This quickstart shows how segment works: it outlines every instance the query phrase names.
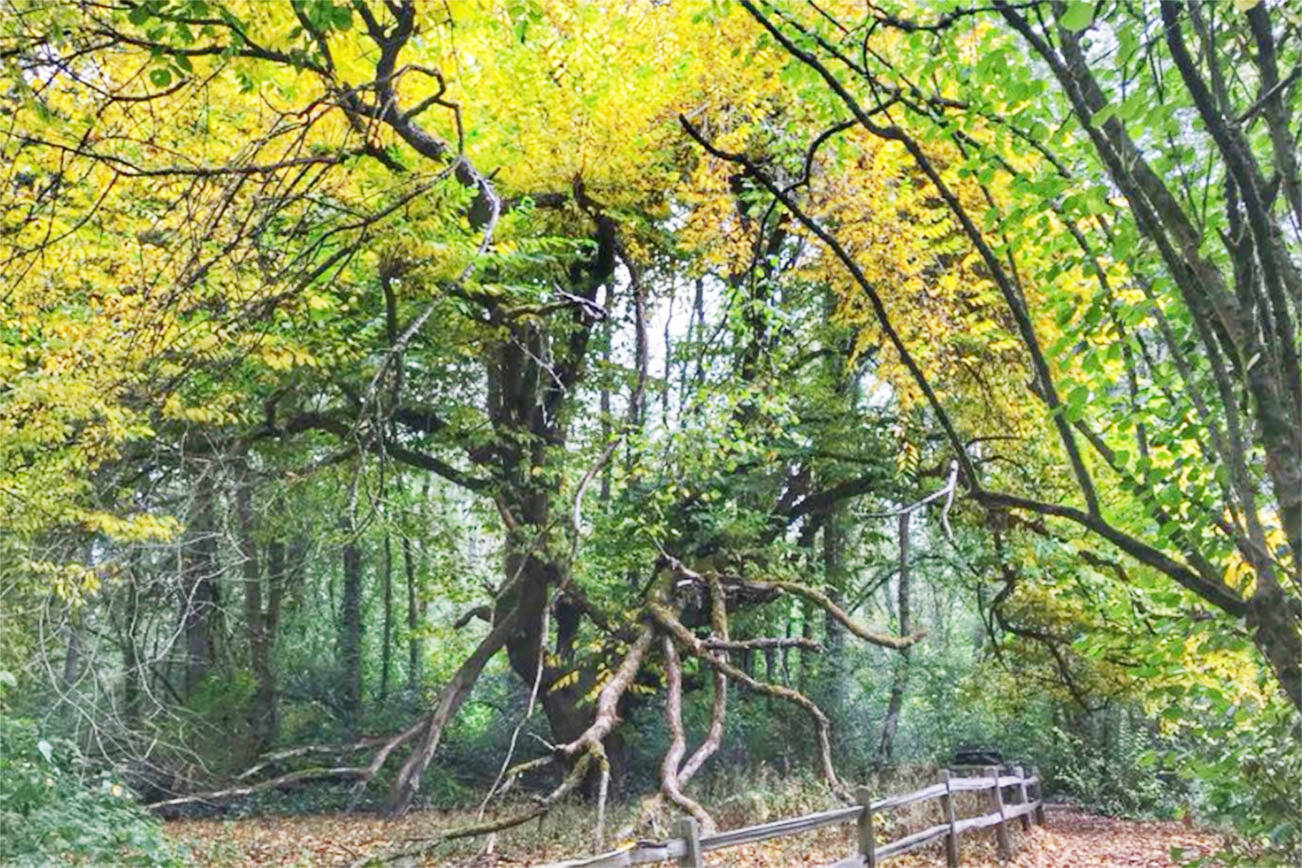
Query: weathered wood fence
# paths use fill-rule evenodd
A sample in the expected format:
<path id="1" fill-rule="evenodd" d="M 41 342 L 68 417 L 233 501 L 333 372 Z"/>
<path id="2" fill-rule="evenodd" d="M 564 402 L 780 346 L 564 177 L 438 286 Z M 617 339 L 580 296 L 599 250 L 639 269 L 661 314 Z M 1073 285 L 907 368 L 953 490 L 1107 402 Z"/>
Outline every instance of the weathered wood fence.
<path id="1" fill-rule="evenodd" d="M 997 767 L 965 768 L 960 771 L 975 771 L 978 776 L 942 771 L 939 782 L 913 792 L 873 800 L 865 788 L 859 791 L 859 804 L 722 832 L 702 838 L 694 818 L 681 818 L 676 829 L 677 837 L 658 842 L 641 842 L 604 854 L 557 863 L 546 868 L 615 868 L 676 860 L 679 866 L 701 868 L 706 852 L 807 832 L 829 826 L 853 822 L 858 826 L 857 852 L 823 868 L 875 868 L 881 861 L 943 839 L 948 867 L 959 866 L 959 836 L 967 832 L 993 826 L 1000 859 L 1012 858 L 1008 824 L 1016 820 L 1027 830 L 1032 820 L 1041 825 L 1045 821 L 1039 777 L 1033 772 L 1028 777 L 1019 766 L 1001 774 Z M 935 799 L 940 803 L 943 822 L 886 843 L 877 843 L 873 817 L 883 811 Z M 957 818 L 954 795 L 963 792 L 986 792 L 989 811 L 976 817 Z"/>

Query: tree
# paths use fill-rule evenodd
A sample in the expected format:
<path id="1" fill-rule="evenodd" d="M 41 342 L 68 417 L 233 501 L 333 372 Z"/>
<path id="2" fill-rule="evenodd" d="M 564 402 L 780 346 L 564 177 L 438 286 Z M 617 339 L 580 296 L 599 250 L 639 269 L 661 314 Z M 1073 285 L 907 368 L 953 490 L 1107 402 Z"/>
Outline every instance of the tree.
<path id="1" fill-rule="evenodd" d="M 1084 3 L 928 12 L 912 18 L 875 5 L 864 15 L 743 2 L 748 12 L 787 53 L 809 96 L 834 116 L 848 112 L 856 128 L 904 148 L 929 188 L 945 205 L 1010 314 L 1035 395 L 1052 425 L 1083 508 L 1044 493 L 1002 491 L 971 464 L 926 369 L 908 365 L 955 450 L 971 497 L 991 516 L 1025 513 L 1065 520 L 1179 584 L 1201 601 L 1247 623 L 1293 705 L 1302 705 L 1297 549 L 1302 532 L 1298 457 L 1301 403 L 1296 320 L 1299 301 L 1297 175 L 1290 121 L 1297 113 L 1298 89 L 1278 75 L 1280 60 L 1297 52 L 1297 25 L 1258 2 L 1244 13 L 1211 15 L 1174 3 L 1160 4 L 1160 20 L 1129 6 L 1098 21 L 1109 36 L 1090 43 L 1094 11 Z M 706 146 L 746 169 L 841 260 L 887 333 L 896 333 L 875 287 L 836 232 L 754 157 Z M 1200 127 L 1181 142 L 1178 119 L 1183 109 L 1196 114 Z M 1049 345 L 1044 322 L 1050 310 L 1065 333 Z M 1225 577 L 1241 561 L 1252 580 L 1228 585 Z M 978 56 L 977 76 L 965 81 L 951 76 Z M 1110 426 L 1088 412 L 1089 401 L 1108 405 Z M 1141 139 L 1133 129 L 1140 121 L 1157 135 Z M 839 123 L 819 136 L 820 142 L 847 128 Z M 1082 264 L 1063 267 L 1068 252 Z"/>

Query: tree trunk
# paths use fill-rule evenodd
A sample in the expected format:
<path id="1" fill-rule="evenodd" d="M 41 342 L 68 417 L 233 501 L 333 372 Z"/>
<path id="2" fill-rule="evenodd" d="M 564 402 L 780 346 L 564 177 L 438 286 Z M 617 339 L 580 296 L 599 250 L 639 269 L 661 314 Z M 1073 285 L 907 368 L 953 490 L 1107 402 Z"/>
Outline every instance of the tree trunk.
<path id="1" fill-rule="evenodd" d="M 272 745 L 279 737 L 278 694 L 278 683 L 275 657 L 282 606 L 287 577 L 286 548 L 283 542 L 275 540 L 267 546 L 267 602 L 262 621 L 264 640 L 263 652 L 265 659 L 262 678 L 259 682 L 259 708 L 267 744 Z"/>
<path id="2" fill-rule="evenodd" d="M 217 594 L 215 583 L 216 553 L 212 511 L 211 492 L 201 484 L 187 539 L 184 544 L 182 560 L 182 624 L 187 652 L 185 685 L 187 695 L 193 695 L 211 667 L 213 655 L 213 620 L 216 614 Z"/>
<path id="3" fill-rule="evenodd" d="M 134 558 L 127 575 L 126 602 L 123 627 L 121 631 L 121 642 L 123 651 L 124 679 L 123 717 L 128 729 L 135 729 L 140 719 L 140 702 L 143 691 L 143 672 L 140 664 L 139 645 L 140 596 L 139 591 L 138 560 Z"/>
<path id="4" fill-rule="evenodd" d="M 379 698 L 382 705 L 387 698 L 391 665 L 392 637 L 392 551 L 390 534 L 386 531 L 384 538 L 384 566 L 382 591 L 383 599 L 383 615 L 380 688 Z"/>
<path id="5" fill-rule="evenodd" d="M 81 648 L 79 633 L 76 623 L 76 614 L 70 610 L 67 626 L 67 633 L 66 650 L 62 678 L 62 682 L 65 689 L 69 689 L 74 685 L 80 668 Z"/>
<path id="6" fill-rule="evenodd" d="M 249 642 L 249 657 L 256 685 L 250 715 L 256 750 L 260 752 L 266 750 L 275 739 L 275 688 L 270 657 L 270 645 L 262 599 L 262 579 L 254 530 L 251 487 L 247 484 L 241 484 L 236 494 L 236 508 L 239 527 L 239 543 L 244 591 L 244 613 Z"/>
<path id="7" fill-rule="evenodd" d="M 840 606 L 843 600 L 845 587 L 844 554 L 846 537 L 843 520 L 843 510 L 838 506 L 830 510 L 823 523 L 823 570 L 829 597 Z M 826 656 L 824 666 L 827 676 L 828 710 L 834 717 L 845 704 L 846 691 L 844 658 L 845 648 L 845 629 L 830 613 L 824 613 L 824 626 Z"/>
<path id="8" fill-rule="evenodd" d="M 403 533 L 402 543 L 407 589 L 408 667 L 407 679 L 408 689 L 414 693 L 420 686 L 420 666 L 422 654 L 422 644 L 417 633 L 420 614 L 418 608 L 419 595 L 411 539 Z"/>
<path id="9" fill-rule="evenodd" d="M 337 652 L 341 675 L 341 706 L 349 724 L 355 726 L 360 718 L 362 703 L 362 562 L 358 539 L 350 522 L 344 527 L 348 537 L 343 548 L 343 582 Z"/>
<path id="10" fill-rule="evenodd" d="M 1298 617 L 1293 608 L 1297 601 L 1290 600 L 1278 585 L 1268 586 L 1264 584 L 1250 602 L 1247 623 L 1254 636 L 1255 643 L 1266 658 L 1280 682 L 1283 691 L 1295 708 L 1302 708 L 1302 638 L 1299 634 Z"/>
<path id="11" fill-rule="evenodd" d="M 604 309 L 605 315 L 602 328 L 603 340 L 601 355 L 603 371 L 603 378 L 599 396 L 599 407 L 601 442 L 609 442 L 613 428 L 612 411 L 612 397 L 610 385 L 608 381 L 612 356 L 612 345 L 614 329 L 612 322 L 613 300 L 614 296 L 612 292 L 606 291 Z M 613 463 L 608 461 L 602 469 L 600 482 L 599 497 L 603 509 L 608 507 L 611 495 Z"/>
<path id="12" fill-rule="evenodd" d="M 893 745 L 907 682 L 909 663 L 909 647 L 899 649 L 900 656 L 894 672 L 877 760 L 878 768 L 884 768 L 892 762 Z M 910 514 L 906 512 L 898 517 L 899 551 L 898 588 L 898 630 L 901 635 L 907 635 L 911 630 L 909 587 L 909 534 Z"/>

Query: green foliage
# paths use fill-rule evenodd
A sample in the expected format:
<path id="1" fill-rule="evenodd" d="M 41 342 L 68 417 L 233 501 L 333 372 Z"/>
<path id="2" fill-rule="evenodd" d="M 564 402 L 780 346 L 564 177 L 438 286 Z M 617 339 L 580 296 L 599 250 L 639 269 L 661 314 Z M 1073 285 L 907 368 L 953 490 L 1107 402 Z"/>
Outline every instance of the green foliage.
<path id="1" fill-rule="evenodd" d="M 1156 775 L 1139 760 L 1153 751 L 1154 734 L 1143 727 L 1135 726 L 1130 716 L 1119 711 L 1093 716 L 1102 719 L 1090 726 L 1068 729 L 1054 726 L 1026 747 L 1038 760 L 1037 765 L 1045 771 L 1047 786 L 1060 793 L 1069 795 L 1080 804 L 1100 813 L 1130 817 L 1174 816 L 1180 808 L 1184 788 L 1168 778 Z"/>
<path id="2" fill-rule="evenodd" d="M 1232 715 L 1193 734 L 1202 749 L 1201 756 L 1186 749 L 1171 760 L 1200 794 L 1200 802 L 1215 819 L 1233 828 L 1239 836 L 1221 857 L 1230 865 L 1294 866 L 1302 862 L 1302 780 L 1302 720 L 1296 711 L 1277 700 L 1251 714 Z"/>
<path id="3" fill-rule="evenodd" d="M 0 714 L 0 863 L 21 868 L 60 865 L 115 865 L 155 868 L 184 865 L 180 852 L 164 837 L 157 821 L 135 805 L 132 794 L 110 774 L 87 775 L 76 747 L 69 740 L 43 738 L 35 722 Z"/>

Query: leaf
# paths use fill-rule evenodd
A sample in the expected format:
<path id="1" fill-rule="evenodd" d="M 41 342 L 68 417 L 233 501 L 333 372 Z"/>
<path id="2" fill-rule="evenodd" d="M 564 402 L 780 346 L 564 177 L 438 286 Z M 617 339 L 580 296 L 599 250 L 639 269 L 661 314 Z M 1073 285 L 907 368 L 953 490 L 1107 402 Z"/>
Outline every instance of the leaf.
<path id="1" fill-rule="evenodd" d="M 37 743 L 37 749 L 49 764 L 53 762 L 53 748 L 50 742 L 44 739 L 40 739 Z"/>
<path id="2" fill-rule="evenodd" d="M 149 74 L 150 81 L 155 85 L 159 87 L 164 87 L 169 85 L 172 79 L 172 74 L 167 68 L 158 68 L 151 71 Z"/>
<path id="3" fill-rule="evenodd" d="M 1059 26 L 1071 32 L 1078 32 L 1087 28 L 1093 22 L 1094 14 L 1093 5 L 1085 0 L 1073 0 L 1058 20 Z"/>

